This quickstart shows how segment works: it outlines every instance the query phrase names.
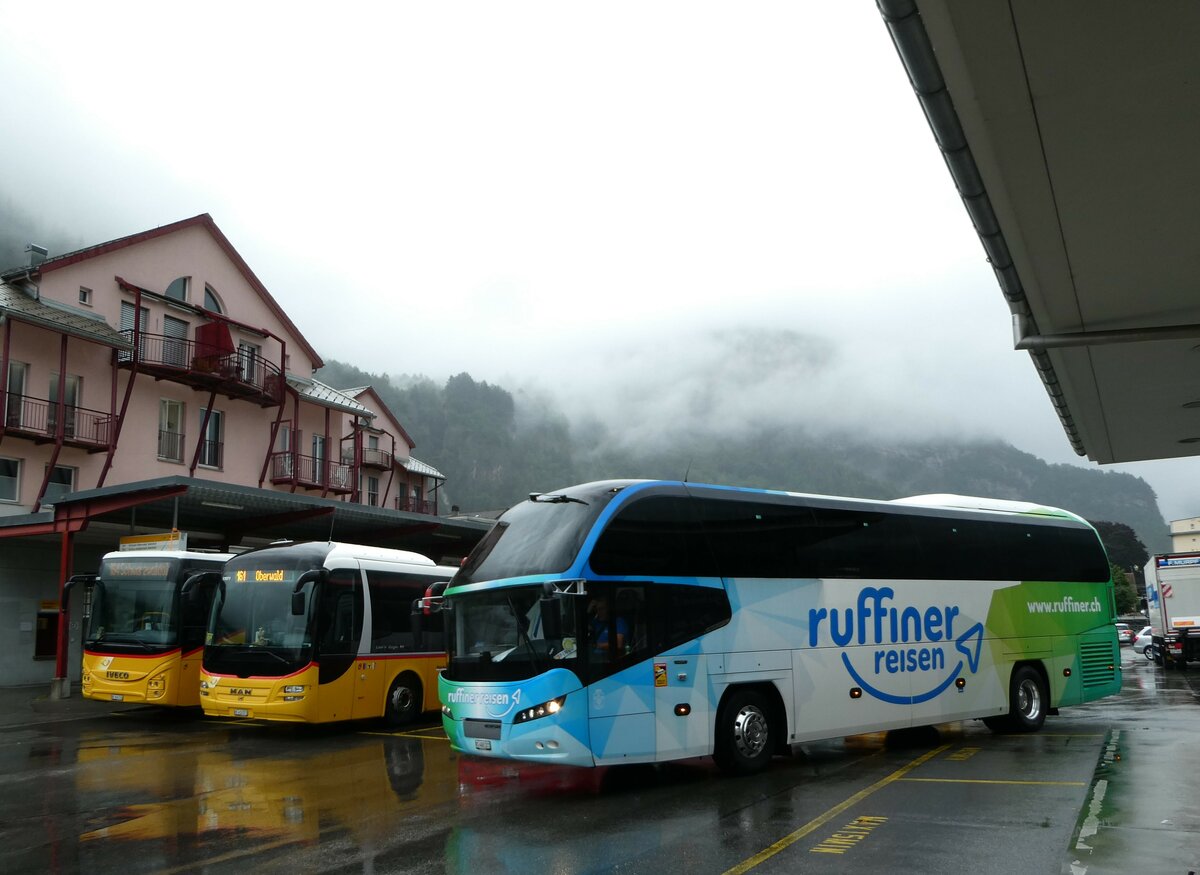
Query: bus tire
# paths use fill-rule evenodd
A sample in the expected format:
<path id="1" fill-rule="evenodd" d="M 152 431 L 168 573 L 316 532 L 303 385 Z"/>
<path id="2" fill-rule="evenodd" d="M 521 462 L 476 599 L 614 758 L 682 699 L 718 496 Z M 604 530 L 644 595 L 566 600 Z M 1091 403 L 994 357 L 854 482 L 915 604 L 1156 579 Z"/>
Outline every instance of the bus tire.
<path id="1" fill-rule="evenodd" d="M 741 775 L 759 772 L 767 766 L 773 754 L 774 742 L 771 736 L 771 708 L 765 697 L 755 690 L 740 690 L 731 693 L 719 709 L 716 727 L 714 759 L 719 767 L 727 773 Z"/>
<path id="2" fill-rule="evenodd" d="M 411 674 L 402 674 L 392 682 L 385 701 L 384 720 L 390 727 L 400 727 L 413 722 L 422 710 L 423 695 L 419 680 Z"/>
<path id="3" fill-rule="evenodd" d="M 1033 732 L 1039 730 L 1044 723 L 1049 704 L 1049 698 L 1044 679 L 1037 669 L 1028 665 L 1023 665 L 1014 670 L 1010 684 L 1010 708 L 1008 716 L 1008 730 L 1016 732 Z"/>

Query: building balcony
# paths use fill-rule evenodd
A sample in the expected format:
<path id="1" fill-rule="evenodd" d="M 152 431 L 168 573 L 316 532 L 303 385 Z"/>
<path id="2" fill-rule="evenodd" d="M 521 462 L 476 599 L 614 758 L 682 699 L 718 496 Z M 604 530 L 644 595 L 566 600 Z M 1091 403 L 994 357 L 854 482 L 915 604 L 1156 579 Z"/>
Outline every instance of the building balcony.
<path id="1" fill-rule="evenodd" d="M 389 470 L 393 467 L 394 459 L 392 453 L 377 448 L 363 447 L 362 452 L 361 467 L 378 470 Z M 352 465 L 354 461 L 353 451 L 345 451 L 342 455 L 342 463 Z"/>
<path id="2" fill-rule="evenodd" d="M 114 417 L 110 413 L 23 395 L 9 394 L 7 398 L 4 435 L 29 439 L 37 443 L 51 443 L 57 440 L 60 418 L 62 422 L 63 445 L 98 452 L 108 449 Z"/>
<path id="3" fill-rule="evenodd" d="M 294 484 L 301 488 L 314 489 L 327 489 L 331 492 L 341 494 L 352 492 L 351 466 L 326 459 L 283 451 L 272 454 L 271 467 L 271 480 L 273 484 Z"/>
<path id="4" fill-rule="evenodd" d="M 398 498 L 393 499 L 395 509 L 402 511 L 416 513 L 431 515 L 436 515 L 437 511 L 435 502 L 430 500 L 410 498 Z"/>
<path id="5" fill-rule="evenodd" d="M 258 354 L 246 351 L 220 352 L 205 344 L 198 344 L 192 340 L 142 332 L 136 346 L 139 371 L 163 379 L 204 390 L 214 391 L 231 398 L 241 398 L 265 407 L 282 404 L 284 389 L 279 367 Z M 122 352 L 118 356 L 118 367 L 133 368 L 134 353 Z M 128 329 L 120 332 L 133 343 L 135 333 Z"/>

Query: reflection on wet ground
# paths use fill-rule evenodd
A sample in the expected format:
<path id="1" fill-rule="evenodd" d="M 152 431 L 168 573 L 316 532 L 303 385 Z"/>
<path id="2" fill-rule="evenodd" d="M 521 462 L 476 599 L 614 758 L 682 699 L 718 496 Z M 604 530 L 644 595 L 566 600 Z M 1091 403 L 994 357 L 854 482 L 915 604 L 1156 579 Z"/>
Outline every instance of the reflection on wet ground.
<path id="1" fill-rule="evenodd" d="M 1146 775 L 1178 787 L 1178 775 L 1200 767 L 1200 752 L 1191 738 L 1200 672 L 1168 672 L 1125 653 L 1125 690 L 1119 698 L 1066 711 L 1037 736 L 994 736 L 972 722 L 862 735 L 804 746 L 760 776 L 742 780 L 723 778 L 708 760 L 591 770 L 455 756 L 437 725 L 392 735 L 370 724 L 330 728 L 233 724 L 143 712 L 0 733 L 0 870 L 7 872 L 191 872 L 221 867 L 266 872 L 553 872 L 666 871 L 722 872 L 871 785 L 932 749 L 946 748 L 927 782 L 959 777 L 958 769 L 975 769 L 994 786 L 1001 777 L 1058 778 L 1078 799 L 1078 824 L 1066 869 L 1081 875 L 1112 871 L 1111 861 L 1144 855 L 1139 845 L 1155 840 L 1161 849 L 1163 822 L 1182 837 L 1156 859 L 1174 872 L 1188 853 L 1184 842 L 1200 834 L 1200 812 L 1190 799 L 1159 793 L 1151 804 L 1137 787 Z M 875 813 L 894 805 L 893 828 L 872 835 L 870 850 L 898 860 L 919 850 L 937 824 L 922 813 L 947 804 L 958 819 L 969 815 L 939 783 L 898 784 L 874 797 Z M 1002 817 L 1016 818 L 1006 829 L 1024 828 L 1029 802 L 1015 802 Z M 976 839 L 1005 831 L 977 811 Z M 905 817 L 926 817 L 922 832 L 906 835 L 898 826 Z M 968 835 L 952 817 L 949 835 Z M 817 857 L 790 861 L 811 870 Z M 1054 815 L 1071 822 L 1075 809 Z M 1043 871 L 1058 871 L 1059 859 Z"/>

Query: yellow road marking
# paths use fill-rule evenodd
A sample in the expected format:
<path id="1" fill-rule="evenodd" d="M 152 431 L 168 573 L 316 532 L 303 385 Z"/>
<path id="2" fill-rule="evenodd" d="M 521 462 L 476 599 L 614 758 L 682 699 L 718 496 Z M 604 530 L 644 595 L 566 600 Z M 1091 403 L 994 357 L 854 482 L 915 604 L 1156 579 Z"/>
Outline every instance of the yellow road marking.
<path id="1" fill-rule="evenodd" d="M 1086 782 L 1070 781 L 1041 781 L 1007 780 L 969 779 L 939 778 L 901 778 L 900 780 L 906 782 L 945 783 L 980 784 L 1021 785 L 1044 786 L 1086 786 Z"/>
<path id="2" fill-rule="evenodd" d="M 924 754 L 881 780 L 848 798 L 757 854 L 725 872 L 724 875 L 741 875 L 792 845 L 849 808 L 886 786 L 903 778 L 906 774 L 953 746 L 952 744 L 946 744 Z"/>

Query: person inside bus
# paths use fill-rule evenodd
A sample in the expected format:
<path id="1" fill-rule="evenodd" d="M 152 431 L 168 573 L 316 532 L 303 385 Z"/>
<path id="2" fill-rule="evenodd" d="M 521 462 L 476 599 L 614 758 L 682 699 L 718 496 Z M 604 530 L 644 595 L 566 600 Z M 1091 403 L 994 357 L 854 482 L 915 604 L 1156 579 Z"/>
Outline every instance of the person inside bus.
<path id="1" fill-rule="evenodd" d="M 589 618 L 590 644 L 593 653 L 597 655 L 606 655 L 610 654 L 609 639 L 612 624 L 609 619 L 608 600 L 602 597 L 595 597 L 590 601 L 588 611 Z M 628 633 L 628 622 L 623 617 L 617 616 L 615 624 L 615 631 L 616 635 L 615 654 L 623 654 Z"/>

